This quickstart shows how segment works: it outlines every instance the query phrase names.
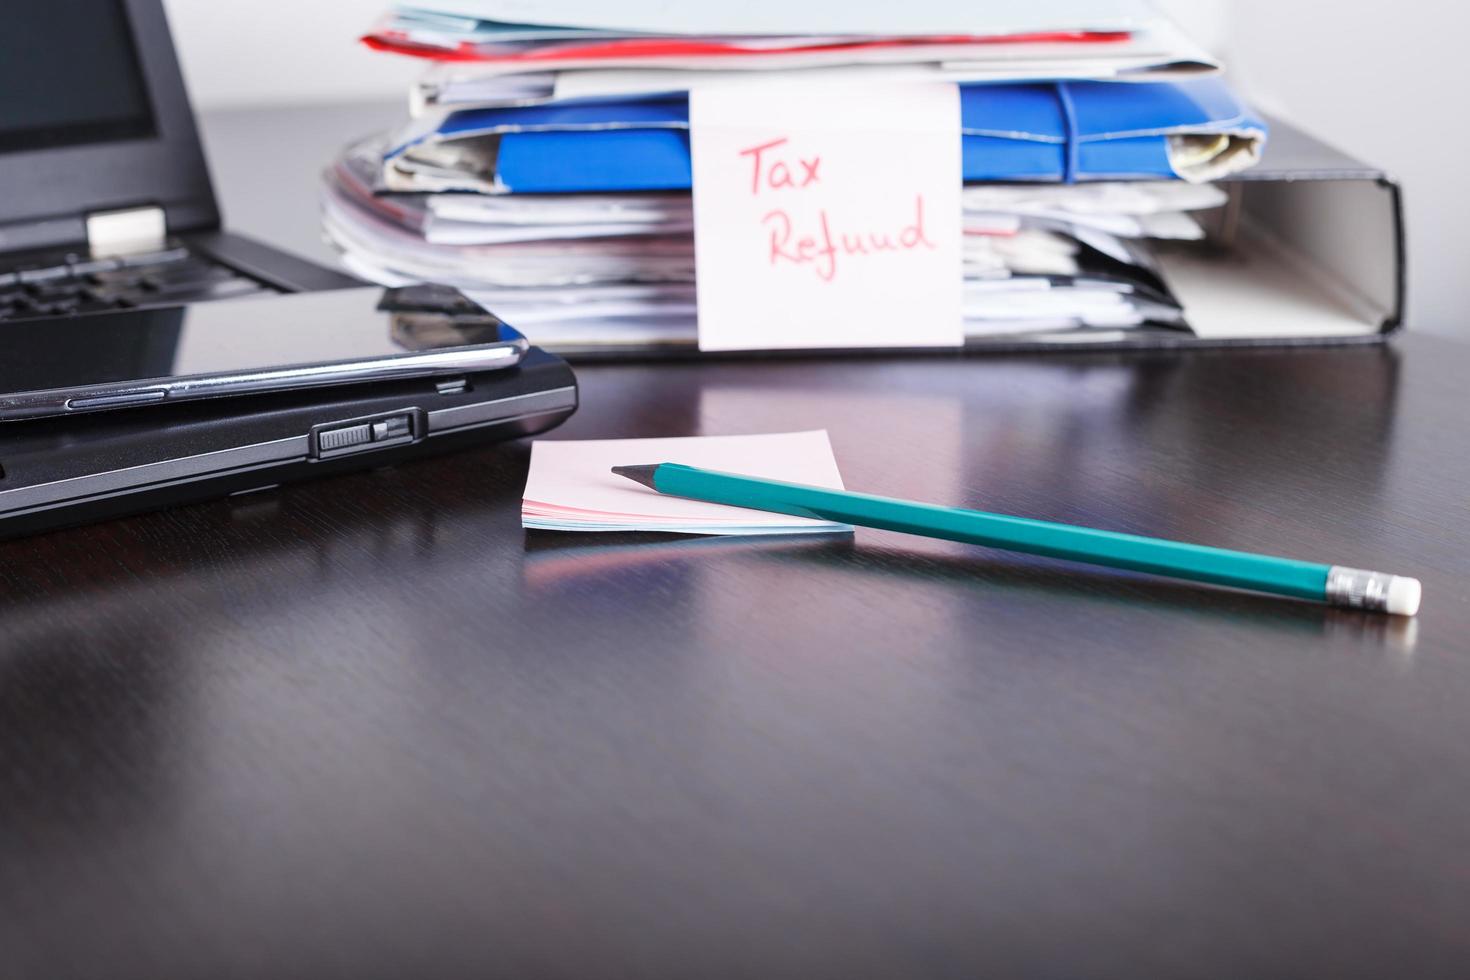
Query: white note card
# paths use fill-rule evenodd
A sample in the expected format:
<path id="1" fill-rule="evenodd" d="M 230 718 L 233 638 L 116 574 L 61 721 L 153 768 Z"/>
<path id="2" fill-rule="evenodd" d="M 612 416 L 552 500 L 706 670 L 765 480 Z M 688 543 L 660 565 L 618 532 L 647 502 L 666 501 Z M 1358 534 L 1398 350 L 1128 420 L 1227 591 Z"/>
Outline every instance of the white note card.
<path id="1" fill-rule="evenodd" d="M 690 94 L 699 347 L 703 350 L 950 346 L 962 345 L 961 144 L 959 93 L 954 84 L 917 82 L 876 87 L 817 83 L 696 88 Z"/>
<path id="2" fill-rule="evenodd" d="M 652 531 L 678 533 L 735 535 L 851 531 L 845 524 L 666 496 L 611 472 L 613 466 L 672 462 L 715 470 L 834 489 L 844 488 L 826 430 L 733 436 L 568 441 L 539 439 L 532 444 L 531 462 L 522 505 L 522 523 L 524 528 L 566 531 Z"/>

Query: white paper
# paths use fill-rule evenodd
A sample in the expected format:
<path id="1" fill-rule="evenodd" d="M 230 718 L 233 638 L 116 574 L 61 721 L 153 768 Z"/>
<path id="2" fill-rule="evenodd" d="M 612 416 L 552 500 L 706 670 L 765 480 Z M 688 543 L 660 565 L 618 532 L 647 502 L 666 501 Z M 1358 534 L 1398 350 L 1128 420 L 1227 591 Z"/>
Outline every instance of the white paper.
<path id="1" fill-rule="evenodd" d="M 899 3 L 876 0 L 745 0 L 735 3 L 672 3 L 664 0 L 462 0 L 417 0 L 417 7 L 501 22 L 663 34 L 750 35 L 830 34 L 838 24 L 844 34 L 882 35 L 959 34 L 981 35 L 1066 30 L 1130 30 L 1156 20 L 1157 14 L 1145 0 L 976 0 L 909 0 Z"/>
<path id="2" fill-rule="evenodd" d="M 942 80 L 1014 80 L 1026 78 L 1105 78 L 1141 75 L 1171 77 L 1219 71 L 1219 64 L 1187 39 L 1165 27 L 1104 42 L 1048 41 L 986 41 L 939 44 L 843 46 L 810 49 L 766 50 L 737 54 L 671 54 L 656 56 L 657 70 L 691 75 L 684 83 L 666 91 L 680 91 L 707 80 L 703 75 L 717 71 L 735 80 L 743 75 L 758 83 L 762 74 L 791 80 L 795 74 L 847 67 L 875 71 L 918 68 L 940 73 Z M 650 56 L 639 54 L 592 54 L 559 58 L 556 63 L 558 78 L 554 89 L 563 98 L 561 79 L 591 70 L 607 75 L 620 70 L 649 70 Z M 541 60 L 508 58 L 478 63 L 475 74 L 481 77 L 531 72 L 540 77 L 546 65 Z"/>
<path id="3" fill-rule="evenodd" d="M 322 225 L 329 239 L 340 249 L 405 278 L 469 288 L 579 286 L 584 284 L 669 281 L 690 283 L 695 273 L 689 236 L 648 236 L 614 239 L 616 248 L 609 248 L 602 239 L 543 240 L 505 245 L 448 245 L 427 243 L 420 235 L 342 198 L 334 188 L 328 186 L 322 200 Z"/>
<path id="4" fill-rule="evenodd" d="M 1188 248 L 1162 249 L 1157 257 L 1164 277 L 1184 306 L 1187 322 L 1196 336 L 1208 339 L 1307 337 L 1343 337 L 1375 334 L 1381 329 L 1383 313 L 1298 253 L 1247 227 L 1241 230 L 1239 243 L 1227 253 Z"/>
<path id="5" fill-rule="evenodd" d="M 692 230 L 691 223 L 651 226 L 647 223 L 546 225 L 537 227 L 522 223 L 502 224 L 444 219 L 430 214 L 423 229 L 425 240 L 432 244 L 459 245 L 482 245 L 618 237 L 658 234 L 683 234 Z"/>
<path id="6" fill-rule="evenodd" d="M 961 345 L 961 158 L 958 90 L 954 85 L 921 83 L 878 88 L 757 86 L 698 89 L 689 97 L 700 343 L 703 350 Z"/>
<path id="7" fill-rule="evenodd" d="M 611 472 L 611 466 L 671 463 L 834 489 L 844 489 L 827 433 L 819 431 L 754 435 L 577 441 L 539 440 L 533 443 L 530 467 L 523 499 L 522 521 L 526 528 L 593 531 L 638 530 L 707 534 L 819 533 L 850 530 L 848 525 L 665 496 Z"/>
<path id="8" fill-rule="evenodd" d="M 905 81 L 996 81 L 1074 79 L 1110 79 L 1148 81 L 1218 72 L 1219 63 L 1170 23 L 1162 21 L 1122 39 L 1096 43 L 1041 41 L 843 48 L 746 54 L 740 56 L 691 54 L 659 57 L 655 67 L 646 57 L 594 57 L 558 61 L 549 93 L 555 100 L 677 93 L 712 84 L 754 84 L 803 81 L 877 85 Z M 506 60 L 459 65 L 445 70 L 434 96 L 452 104 L 480 98 L 501 102 L 543 102 L 544 65 Z M 492 78 L 536 71 L 537 85 L 494 87 Z"/>
<path id="9" fill-rule="evenodd" d="M 620 194 L 582 193 L 534 195 L 523 194 L 494 197 L 467 195 L 447 195 L 430 197 L 426 203 L 429 211 L 446 219 L 529 225 L 611 222 L 634 222 L 686 224 L 692 222 L 692 206 L 686 193 L 628 193 Z"/>

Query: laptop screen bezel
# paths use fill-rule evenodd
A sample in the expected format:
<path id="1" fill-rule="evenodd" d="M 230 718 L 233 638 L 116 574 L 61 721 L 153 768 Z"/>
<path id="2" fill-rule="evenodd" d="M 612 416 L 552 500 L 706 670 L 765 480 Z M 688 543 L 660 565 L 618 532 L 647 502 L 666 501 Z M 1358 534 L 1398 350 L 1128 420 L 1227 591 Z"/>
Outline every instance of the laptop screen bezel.
<path id="1" fill-rule="evenodd" d="M 0 252 L 35 246 L 85 241 L 85 215 L 101 211 L 154 205 L 164 208 L 170 233 L 218 228 L 219 215 L 197 130 L 161 0 L 121 0 L 148 96 L 154 125 L 153 135 L 0 154 Z"/>

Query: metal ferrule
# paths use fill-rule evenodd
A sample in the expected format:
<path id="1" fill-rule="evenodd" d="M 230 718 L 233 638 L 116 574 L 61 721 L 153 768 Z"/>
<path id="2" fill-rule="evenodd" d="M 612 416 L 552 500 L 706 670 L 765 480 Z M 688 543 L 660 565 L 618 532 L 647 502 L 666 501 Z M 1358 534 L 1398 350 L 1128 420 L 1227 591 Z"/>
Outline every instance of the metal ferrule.
<path id="1" fill-rule="evenodd" d="M 1334 566 L 1329 569 L 1325 590 L 1325 599 L 1329 604 L 1347 607 L 1380 611 L 1387 611 L 1389 587 L 1394 575 L 1338 566 Z"/>

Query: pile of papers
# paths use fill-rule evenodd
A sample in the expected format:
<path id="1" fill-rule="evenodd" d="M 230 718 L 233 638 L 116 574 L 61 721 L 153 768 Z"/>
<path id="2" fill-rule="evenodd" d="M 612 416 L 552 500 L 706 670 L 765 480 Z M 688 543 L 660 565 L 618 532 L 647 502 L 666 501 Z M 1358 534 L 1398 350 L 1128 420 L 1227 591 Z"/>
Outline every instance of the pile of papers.
<path id="1" fill-rule="evenodd" d="M 1143 78 L 1213 71 L 1218 65 L 1141 0 L 1047 0 L 977 4 L 960 0 L 929 0 L 923 3 L 886 4 L 824 0 L 745 0 L 738 4 L 670 4 L 654 1 L 609 3 L 604 0 L 553 0 L 531 4 L 512 0 L 423 0 L 391 10 L 363 40 L 373 48 L 437 60 L 443 64 L 417 87 L 414 100 L 429 105 L 520 104 L 577 97 L 646 94 L 673 90 L 659 75 L 671 71 L 725 72 L 750 76 L 778 71 L 836 71 L 853 82 L 911 79 L 966 81 L 1009 81 L 1028 78 Z"/>
<path id="2" fill-rule="evenodd" d="M 856 98 L 866 86 L 925 79 L 959 83 L 964 333 L 973 336 L 1129 329 L 1144 325 L 1186 329 L 1187 318 L 1151 260 L 1150 241 L 1203 237 L 1198 214 L 1227 201 L 1213 181 L 1255 163 L 1266 132 L 1218 75 L 1218 66 L 1143 2 L 1063 0 L 989 4 L 918 0 L 903 5 L 759 0 L 711 6 L 580 0 L 419 0 L 390 10 L 363 40 L 374 48 L 425 59 L 426 73 L 409 98 L 412 118 L 396 132 L 373 135 L 349 146 L 324 175 L 324 228 L 351 272 L 388 286 L 431 281 L 457 287 L 541 344 L 609 347 L 688 341 L 697 329 L 689 93 L 704 86 L 850 84 Z"/>
<path id="3" fill-rule="evenodd" d="M 726 472 L 840 490 L 844 487 L 826 430 L 804 432 L 732 436 L 534 442 L 522 507 L 522 525 L 529 529 L 573 531 L 650 531 L 712 535 L 816 533 L 851 533 L 850 525 L 655 494 L 610 471 L 616 465 L 672 462 Z"/>

